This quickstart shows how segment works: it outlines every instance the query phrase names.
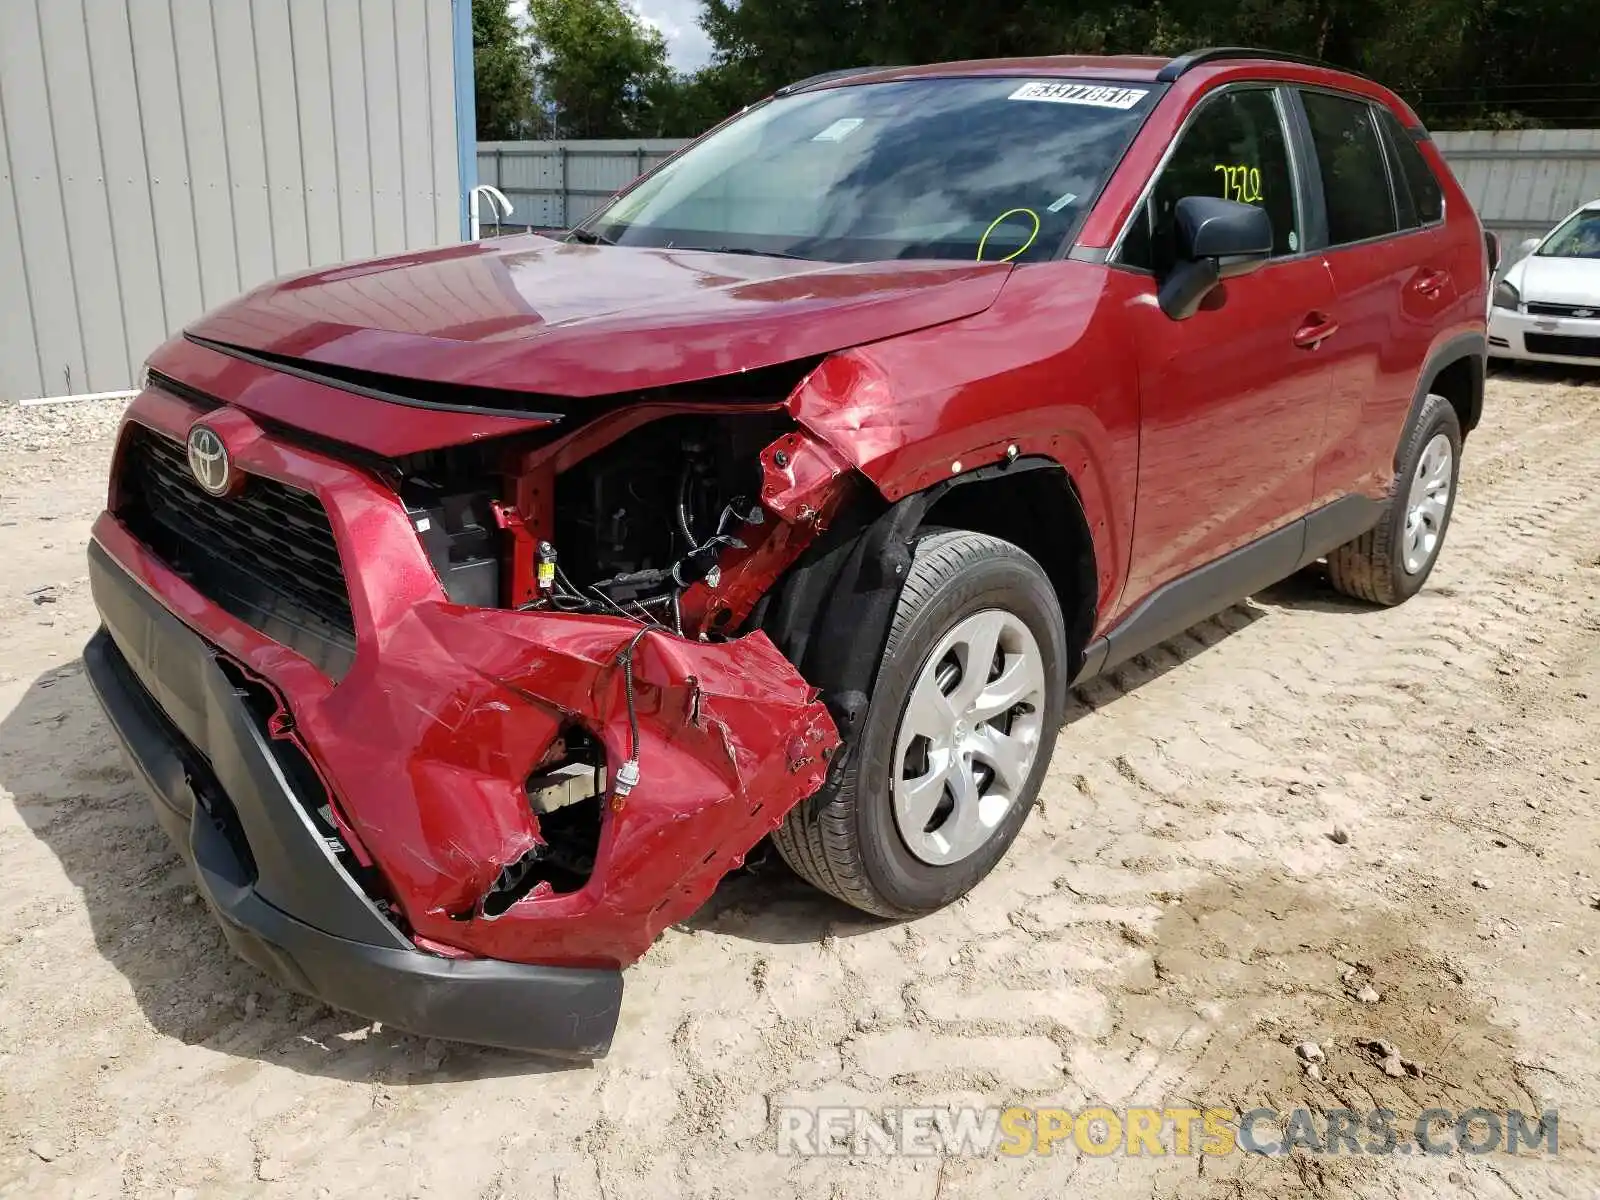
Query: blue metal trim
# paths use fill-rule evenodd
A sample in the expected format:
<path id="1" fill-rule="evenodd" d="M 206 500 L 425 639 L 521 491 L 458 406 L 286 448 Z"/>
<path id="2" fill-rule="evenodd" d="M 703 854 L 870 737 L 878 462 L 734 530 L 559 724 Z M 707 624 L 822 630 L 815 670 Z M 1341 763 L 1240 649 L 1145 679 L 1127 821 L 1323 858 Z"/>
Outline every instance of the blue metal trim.
<path id="1" fill-rule="evenodd" d="M 475 77 L 471 9 L 471 0 L 451 0 L 454 35 L 455 96 L 458 163 L 460 186 L 460 234 L 463 241 L 470 239 L 470 196 L 477 183 L 477 137 L 475 111 Z"/>

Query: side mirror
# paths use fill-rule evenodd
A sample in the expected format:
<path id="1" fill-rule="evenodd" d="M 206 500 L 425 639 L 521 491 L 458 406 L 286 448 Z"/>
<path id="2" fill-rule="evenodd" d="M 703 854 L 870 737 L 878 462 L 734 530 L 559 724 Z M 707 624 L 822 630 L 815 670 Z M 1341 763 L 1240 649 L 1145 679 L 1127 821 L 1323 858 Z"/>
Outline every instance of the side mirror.
<path id="1" fill-rule="evenodd" d="M 1175 321 L 1191 317 L 1220 281 L 1253 272 L 1270 258 L 1274 241 L 1271 220 L 1264 208 L 1211 196 L 1187 196 L 1178 201 L 1174 212 L 1178 259 L 1175 265 L 1159 288 L 1158 301 L 1163 311 Z"/>
<path id="2" fill-rule="evenodd" d="M 1538 238 L 1531 238 L 1522 242 L 1519 247 L 1519 258 L 1526 257 L 1532 254 L 1542 244 L 1542 239 Z"/>

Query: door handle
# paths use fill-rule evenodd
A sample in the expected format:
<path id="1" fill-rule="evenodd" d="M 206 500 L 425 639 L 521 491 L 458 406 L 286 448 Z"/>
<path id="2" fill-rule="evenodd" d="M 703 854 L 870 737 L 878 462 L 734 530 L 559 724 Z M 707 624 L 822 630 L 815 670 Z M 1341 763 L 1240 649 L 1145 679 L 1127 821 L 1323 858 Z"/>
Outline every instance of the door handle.
<path id="1" fill-rule="evenodd" d="M 1414 291 L 1426 298 L 1430 299 L 1437 298 L 1441 293 L 1445 284 L 1449 279 L 1448 273 L 1441 270 L 1424 270 L 1415 280 L 1412 285 Z"/>
<path id="2" fill-rule="evenodd" d="M 1298 348 L 1315 350 L 1320 347 L 1321 343 L 1336 333 L 1340 326 L 1336 320 L 1321 313 L 1312 313 L 1307 316 L 1304 322 L 1295 335 L 1294 342 Z"/>

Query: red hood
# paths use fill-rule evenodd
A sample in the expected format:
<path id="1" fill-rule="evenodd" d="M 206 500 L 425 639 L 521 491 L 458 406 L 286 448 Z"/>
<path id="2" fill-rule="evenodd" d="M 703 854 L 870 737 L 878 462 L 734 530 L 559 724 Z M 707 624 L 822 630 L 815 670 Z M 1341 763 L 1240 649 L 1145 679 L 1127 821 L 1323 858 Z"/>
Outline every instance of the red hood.
<path id="1" fill-rule="evenodd" d="M 993 303 L 1011 268 L 1002 264 L 927 262 L 833 264 L 707 252 L 592 246 L 526 236 L 347 265 L 269 284 L 200 320 L 189 332 L 220 343 L 314 363 L 444 384 L 458 384 L 567 397 L 590 397 L 679 384 L 805 359 L 983 312 Z"/>

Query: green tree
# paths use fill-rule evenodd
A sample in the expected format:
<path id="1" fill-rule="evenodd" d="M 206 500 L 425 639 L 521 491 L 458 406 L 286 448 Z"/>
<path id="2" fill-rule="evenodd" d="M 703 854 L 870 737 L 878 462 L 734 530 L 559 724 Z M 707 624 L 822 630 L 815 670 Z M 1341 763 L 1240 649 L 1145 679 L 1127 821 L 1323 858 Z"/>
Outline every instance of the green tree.
<path id="1" fill-rule="evenodd" d="M 534 136 L 537 129 L 532 54 L 508 9 L 508 0 L 473 0 L 472 11 L 477 136 L 483 140 L 512 140 Z"/>
<path id="2" fill-rule="evenodd" d="M 1015 0 L 1011 3 L 973 4 L 966 0 L 702 0 L 702 24 L 714 46 L 713 66 L 746 86 L 746 101 L 799 78 L 843 67 L 931 62 L 975 58 L 1079 52 L 1112 53 L 1147 47 L 1164 41 L 1164 13 L 1160 6 L 1107 0 Z"/>
<path id="3" fill-rule="evenodd" d="M 652 137 L 695 137 L 734 114 L 761 94 L 760 87 L 739 64 L 711 64 L 691 74 L 675 74 L 655 85 L 651 93 L 647 127 L 641 131 Z"/>
<path id="4" fill-rule="evenodd" d="M 1375 76 L 1402 92 L 1447 82 L 1458 70 L 1484 5 L 1484 0 L 1232 0 L 1226 7 L 1216 0 L 1166 0 L 1169 12 L 1193 43 L 1257 45 L 1303 54 Z"/>
<path id="5" fill-rule="evenodd" d="M 676 124 L 685 88 L 667 66 L 665 41 L 658 30 L 644 24 L 621 0 L 530 0 L 530 30 L 534 44 L 535 72 L 541 99 L 552 107 L 558 137 L 595 138 L 659 135 Z"/>
<path id="6" fill-rule="evenodd" d="M 1600 124 L 1600 98 L 1589 40 L 1594 26 L 1594 0 L 1153 0 L 1012 0 L 986 5 L 963 0 L 702 0 L 701 23 L 714 45 L 713 70 L 719 72 L 719 99 L 735 108 L 806 75 L 847 67 L 987 57 L 1074 53 L 1148 53 L 1171 55 L 1206 45 L 1252 45 L 1307 55 L 1381 79 L 1415 104 L 1426 120 L 1442 126 L 1493 123 Z"/>

